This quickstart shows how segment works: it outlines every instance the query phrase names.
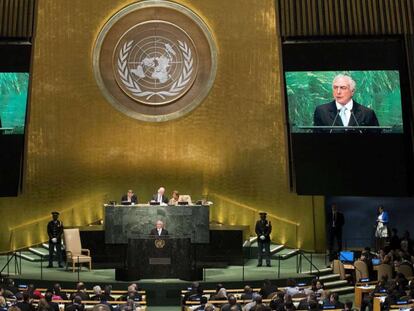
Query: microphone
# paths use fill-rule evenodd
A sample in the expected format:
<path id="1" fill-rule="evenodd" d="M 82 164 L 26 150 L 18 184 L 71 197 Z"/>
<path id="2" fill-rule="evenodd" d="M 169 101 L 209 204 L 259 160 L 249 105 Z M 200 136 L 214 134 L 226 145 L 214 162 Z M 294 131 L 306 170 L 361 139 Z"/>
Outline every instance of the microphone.
<path id="1" fill-rule="evenodd" d="M 358 127 L 360 126 L 360 125 L 357 120 L 353 111 L 353 109 L 351 109 L 351 115 L 353 116 L 354 120 Z M 362 130 L 359 129 L 359 131 L 362 135 Z"/>
<path id="2" fill-rule="evenodd" d="M 337 109 L 337 113 L 331 125 L 331 127 L 334 126 L 335 123 L 339 115 L 340 110 Z M 331 128 L 329 133 L 331 134 L 333 129 Z"/>

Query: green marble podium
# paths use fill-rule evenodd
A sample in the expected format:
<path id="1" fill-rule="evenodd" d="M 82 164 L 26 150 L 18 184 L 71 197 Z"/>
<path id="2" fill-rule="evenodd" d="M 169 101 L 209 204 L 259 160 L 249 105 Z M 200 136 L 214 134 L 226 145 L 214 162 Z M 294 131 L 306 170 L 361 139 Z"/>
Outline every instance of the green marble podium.
<path id="1" fill-rule="evenodd" d="M 110 244 L 126 244 L 128 240 L 148 235 L 155 226 L 156 220 L 162 220 L 166 229 L 169 231 L 170 235 L 177 237 L 190 237 L 192 243 L 209 243 L 209 206 L 199 205 L 165 206 L 157 205 L 105 205 L 105 219 L 104 223 L 105 229 L 105 243 Z"/>

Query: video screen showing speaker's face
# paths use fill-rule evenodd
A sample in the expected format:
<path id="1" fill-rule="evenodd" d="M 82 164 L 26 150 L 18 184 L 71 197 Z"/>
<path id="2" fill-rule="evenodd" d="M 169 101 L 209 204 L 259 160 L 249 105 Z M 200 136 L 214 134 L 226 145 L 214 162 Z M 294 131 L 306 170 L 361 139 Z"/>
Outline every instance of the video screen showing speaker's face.
<path id="1" fill-rule="evenodd" d="M 4 72 L 0 72 L 0 129 L 2 135 L 7 135 L 24 134 L 27 102 L 29 79 L 29 73 Z"/>
<path id="2" fill-rule="evenodd" d="M 346 132 L 369 133 L 403 133 L 402 107 L 399 70 L 365 70 L 363 71 L 291 71 L 285 72 L 286 93 L 287 97 L 290 128 L 292 133 L 342 133 Z"/>

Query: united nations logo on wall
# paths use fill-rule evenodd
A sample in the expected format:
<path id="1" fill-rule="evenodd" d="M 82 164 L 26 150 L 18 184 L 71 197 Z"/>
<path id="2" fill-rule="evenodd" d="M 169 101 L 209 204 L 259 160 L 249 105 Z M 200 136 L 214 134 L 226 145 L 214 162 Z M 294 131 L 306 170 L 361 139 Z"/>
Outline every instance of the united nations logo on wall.
<path id="1" fill-rule="evenodd" d="M 182 116 L 197 107 L 208 93 L 213 84 L 216 71 L 216 50 L 214 41 L 208 28 L 199 16 L 184 6 L 168 1 L 148 0 L 129 5 L 114 15 L 104 26 L 97 39 L 93 54 L 93 61 L 95 76 L 99 86 L 108 101 L 116 108 L 129 116 L 140 120 L 157 122 L 170 120 Z"/>

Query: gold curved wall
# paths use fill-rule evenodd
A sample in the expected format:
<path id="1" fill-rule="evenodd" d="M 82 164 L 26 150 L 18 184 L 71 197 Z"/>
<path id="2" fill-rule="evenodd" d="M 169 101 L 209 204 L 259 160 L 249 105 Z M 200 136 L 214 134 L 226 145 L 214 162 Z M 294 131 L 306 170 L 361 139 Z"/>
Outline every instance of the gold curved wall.
<path id="1" fill-rule="evenodd" d="M 95 82 L 92 67 L 92 49 L 99 30 L 111 15 L 133 1 L 119 0 L 74 0 L 70 1 L 39 1 L 33 66 L 32 89 L 24 187 L 24 193 L 17 198 L 0 198 L 0 215 L 4 229 L 0 239 L 0 251 L 16 249 L 46 240 L 45 227 L 52 209 L 62 212 L 61 218 L 66 225 L 83 225 L 102 218 L 102 202 L 117 200 L 129 188 L 133 188 L 141 201 L 147 201 L 160 185 L 164 185 L 169 192 L 176 188 L 182 193 L 190 193 L 195 199 L 205 194 L 216 203 L 211 209 L 211 220 L 227 224 L 254 224 L 259 209 L 268 211 L 274 226 L 273 239 L 291 246 L 321 250 L 324 246 L 323 211 L 321 198 L 301 197 L 289 192 L 287 170 L 287 146 L 284 129 L 284 113 L 281 96 L 279 56 L 280 43 L 277 35 L 274 0 L 195 0 L 177 1 L 198 13 L 211 28 L 218 47 L 218 70 L 214 86 L 202 104 L 187 116 L 174 121 L 157 124 L 140 122 L 123 115 L 106 102 Z"/>

